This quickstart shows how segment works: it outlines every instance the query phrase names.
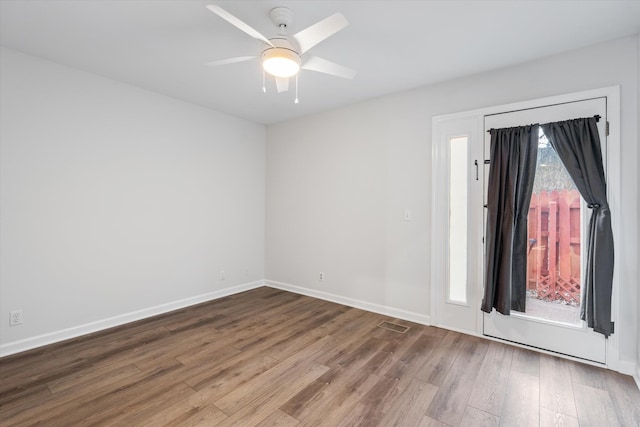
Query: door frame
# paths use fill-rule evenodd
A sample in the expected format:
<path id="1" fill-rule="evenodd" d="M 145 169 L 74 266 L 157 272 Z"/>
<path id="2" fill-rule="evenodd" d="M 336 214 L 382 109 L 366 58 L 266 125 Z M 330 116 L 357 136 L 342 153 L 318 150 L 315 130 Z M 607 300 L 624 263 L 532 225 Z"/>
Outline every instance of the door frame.
<path id="1" fill-rule="evenodd" d="M 607 194 L 611 211 L 615 253 L 620 254 L 620 221 L 621 177 L 620 172 L 621 152 L 620 129 L 620 86 L 601 88 L 489 107 L 432 117 L 432 128 L 431 243 L 431 289 L 430 318 L 433 325 L 491 339 L 483 335 L 482 326 L 482 313 L 480 309 L 483 285 L 483 278 L 477 281 L 478 285 L 476 301 L 468 301 L 470 307 L 477 311 L 476 321 L 463 328 L 449 326 L 441 322 L 443 315 L 439 311 L 439 305 L 446 289 L 447 268 L 446 251 L 441 249 L 447 246 L 448 230 L 441 225 L 448 223 L 448 150 L 446 146 L 447 140 L 442 138 L 442 128 L 456 121 L 476 120 L 478 124 L 477 135 L 484 135 L 484 116 L 571 102 L 593 98 L 607 97 L 607 119 L 609 123 L 609 132 L 606 146 Z M 619 263 L 614 264 L 612 303 L 612 316 L 616 326 L 616 332 L 607 339 L 606 345 L 607 361 L 605 366 L 614 370 L 619 370 L 619 342 L 620 330 L 626 327 L 617 321 L 620 305 L 619 290 L 620 282 Z M 573 360 L 582 360 L 552 352 L 537 350 Z M 484 180 L 484 168 L 479 168 L 480 180 Z M 478 244 L 483 254 L 482 235 Z M 484 138 L 480 138 L 479 144 L 484 144 Z M 478 157 L 478 162 L 482 163 L 482 158 Z"/>

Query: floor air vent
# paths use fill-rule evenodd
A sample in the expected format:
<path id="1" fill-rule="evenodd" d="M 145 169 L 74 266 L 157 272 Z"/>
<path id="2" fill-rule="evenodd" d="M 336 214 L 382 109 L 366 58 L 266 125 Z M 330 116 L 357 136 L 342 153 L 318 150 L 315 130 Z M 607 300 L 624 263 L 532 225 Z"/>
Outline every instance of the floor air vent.
<path id="1" fill-rule="evenodd" d="M 403 334 L 407 332 L 410 328 L 408 326 L 404 326 L 394 323 L 388 321 L 384 321 L 378 325 L 378 327 L 389 330 L 394 332 Z"/>

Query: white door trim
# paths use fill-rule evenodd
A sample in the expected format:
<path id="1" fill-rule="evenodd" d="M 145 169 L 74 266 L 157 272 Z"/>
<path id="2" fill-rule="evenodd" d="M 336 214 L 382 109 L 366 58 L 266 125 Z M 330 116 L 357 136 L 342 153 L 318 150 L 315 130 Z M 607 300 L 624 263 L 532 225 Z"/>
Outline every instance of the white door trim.
<path id="1" fill-rule="evenodd" d="M 442 247 L 446 247 L 447 234 L 441 229 L 447 217 L 447 210 L 442 208 L 448 196 L 445 192 L 448 187 L 443 186 L 443 178 L 446 179 L 448 159 L 442 145 L 447 142 L 440 141 L 441 128 L 444 123 L 455 120 L 476 118 L 479 123 L 483 123 L 483 116 L 488 115 L 578 101 L 591 98 L 606 97 L 609 126 L 609 134 L 607 138 L 607 187 L 609 203 L 611 210 L 615 253 L 620 254 L 620 239 L 621 233 L 620 220 L 621 178 L 620 174 L 621 152 L 620 129 L 620 86 L 602 88 L 496 106 L 440 116 L 432 117 L 432 189 L 431 252 L 431 320 L 433 325 L 447 327 L 439 324 L 441 316 L 438 312 L 438 301 L 442 296 L 441 285 L 446 279 L 446 264 Z M 619 263 L 615 263 L 614 269 L 612 303 L 612 314 L 616 332 L 607 339 L 607 367 L 614 370 L 620 370 L 619 352 L 619 337 L 626 326 L 617 321 L 620 307 L 619 289 L 620 283 Z M 462 332 L 482 335 L 481 312 L 479 308 L 481 301 L 469 302 L 473 306 L 477 306 L 478 320 L 475 325 L 475 330 L 462 330 Z M 480 288 L 476 294 L 482 296 L 482 281 L 479 280 Z M 485 131 L 480 127 L 479 132 Z"/>

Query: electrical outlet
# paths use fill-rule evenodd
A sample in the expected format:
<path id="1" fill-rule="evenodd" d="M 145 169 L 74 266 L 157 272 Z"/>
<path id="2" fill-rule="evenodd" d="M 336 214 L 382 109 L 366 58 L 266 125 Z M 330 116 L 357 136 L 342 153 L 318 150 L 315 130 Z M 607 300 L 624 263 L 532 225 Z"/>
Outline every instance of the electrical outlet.
<path id="1" fill-rule="evenodd" d="M 320 281 L 324 281 L 325 277 L 325 276 L 324 272 L 320 272 L 319 275 L 319 279 Z"/>
<path id="2" fill-rule="evenodd" d="M 220 280 L 225 280 L 226 277 L 225 274 L 224 270 L 221 270 L 220 273 Z"/>
<path id="3" fill-rule="evenodd" d="M 15 311 L 10 311 L 10 326 L 16 326 L 22 324 L 22 314 L 23 314 L 22 310 L 13 310 Z"/>

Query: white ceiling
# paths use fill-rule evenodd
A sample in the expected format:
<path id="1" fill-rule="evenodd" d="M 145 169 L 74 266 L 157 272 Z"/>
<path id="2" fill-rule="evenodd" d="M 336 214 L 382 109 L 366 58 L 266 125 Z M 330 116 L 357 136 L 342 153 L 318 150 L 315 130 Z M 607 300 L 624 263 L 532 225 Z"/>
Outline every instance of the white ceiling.
<path id="1" fill-rule="evenodd" d="M 526 1 L 522 0 L 476 1 L 375 1 L 245 0 L 241 1 L 61 0 L 0 0 L 0 43 L 4 46 L 257 122 L 269 124 L 428 84 L 502 67 L 640 32 L 640 1 Z M 287 6 L 295 12 L 296 18 L 290 33 L 294 33 L 338 11 L 342 12 L 350 22 L 349 26 L 312 49 L 310 53 L 357 70 L 359 74 L 352 81 L 304 70 L 299 77 L 300 104 L 295 105 L 293 92 L 277 94 L 271 81 L 266 94 L 262 93 L 262 75 L 258 62 L 244 62 L 216 68 L 205 67 L 206 62 L 230 57 L 259 54 L 262 45 L 206 9 L 206 4 L 217 4 L 269 37 L 276 33 L 267 13 L 275 6 Z"/>

